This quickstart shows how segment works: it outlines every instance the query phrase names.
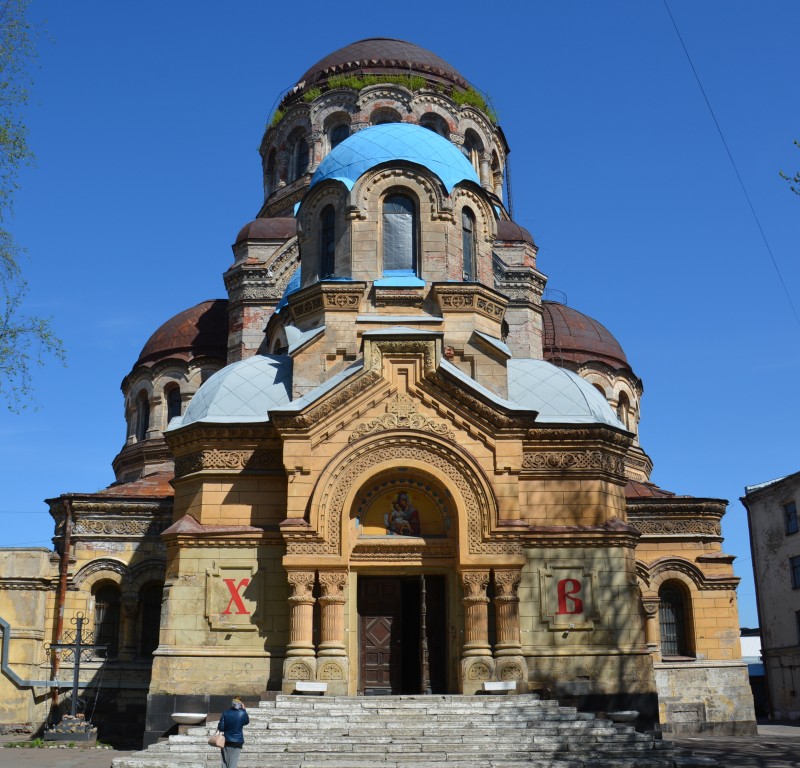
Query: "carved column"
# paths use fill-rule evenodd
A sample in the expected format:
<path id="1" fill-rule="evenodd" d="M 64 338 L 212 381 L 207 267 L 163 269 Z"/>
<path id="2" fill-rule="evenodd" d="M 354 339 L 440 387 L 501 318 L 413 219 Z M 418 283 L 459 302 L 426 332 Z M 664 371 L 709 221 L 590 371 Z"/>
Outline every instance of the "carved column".
<path id="1" fill-rule="evenodd" d="M 463 693 L 471 694 L 481 690 L 483 682 L 494 679 L 494 662 L 488 640 L 488 607 L 489 599 L 485 593 L 489 582 L 489 571 L 466 571 L 461 574 L 461 578 L 464 595 L 464 640 L 461 665 Z"/>
<path id="2" fill-rule="evenodd" d="M 495 590 L 494 605 L 496 621 L 497 641 L 495 648 L 495 656 L 521 654 L 519 614 L 519 604 L 518 589 L 521 578 L 521 572 L 514 570 L 496 571 L 494 572 L 495 580 Z"/>
<path id="3" fill-rule="evenodd" d="M 319 600 L 321 608 L 321 635 L 318 653 L 317 670 L 317 679 L 328 684 L 327 693 L 333 695 L 347 695 L 348 663 L 344 627 L 344 608 L 347 601 L 347 593 L 348 575 L 346 571 L 319 572 L 319 581 L 322 594 Z"/>
<path id="4" fill-rule="evenodd" d="M 496 677 L 502 681 L 516 681 L 519 688 L 527 689 L 527 665 L 522 654 L 520 628 L 518 588 L 521 580 L 521 572 L 517 570 L 494 570 L 495 597 L 493 601 L 495 613 L 497 638 L 494 655 L 496 660 Z"/>
<path id="5" fill-rule="evenodd" d="M 320 572 L 319 579 L 322 595 L 319 599 L 321 607 L 321 641 L 319 647 L 319 655 L 334 656 L 345 655 L 344 620 L 344 606 L 347 599 L 345 593 L 347 582 L 347 572 Z"/>
<path id="6" fill-rule="evenodd" d="M 653 598 L 643 598 L 642 602 L 645 624 L 645 639 L 648 651 L 654 656 L 654 660 L 660 660 L 660 629 L 658 621 L 660 600 L 657 596 Z"/>
<path id="7" fill-rule="evenodd" d="M 316 574 L 312 571 L 293 571 L 286 574 L 292 593 L 288 599 L 289 607 L 290 640 L 287 646 L 286 657 L 284 662 L 282 691 L 286 693 L 294 693 L 294 683 L 298 680 L 314 680 L 316 676 L 316 662 L 312 637 L 313 627 L 313 607 L 314 603 L 313 590 Z"/>

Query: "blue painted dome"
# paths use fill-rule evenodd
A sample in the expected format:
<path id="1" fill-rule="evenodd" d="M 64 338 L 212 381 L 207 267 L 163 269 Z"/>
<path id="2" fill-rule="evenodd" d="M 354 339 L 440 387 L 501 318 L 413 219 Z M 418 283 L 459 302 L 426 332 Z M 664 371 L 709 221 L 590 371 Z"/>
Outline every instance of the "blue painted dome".
<path id="1" fill-rule="evenodd" d="M 538 412 L 537 421 L 544 423 L 604 423 L 614 427 L 625 429 L 603 395 L 591 384 L 574 373 L 543 360 L 531 359 L 513 359 L 508 361 L 508 398 L 519 405 Z"/>
<path id="2" fill-rule="evenodd" d="M 310 187 L 326 179 L 339 180 L 351 189 L 358 178 L 370 169 L 382 163 L 394 160 L 403 160 L 423 166 L 435 174 L 443 183 L 449 194 L 460 181 L 468 180 L 480 185 L 479 179 L 472 165 L 454 144 L 430 130 L 417 125 L 404 123 L 388 123 L 367 128 L 357 132 L 335 147 L 321 163 L 311 180 Z"/>
<path id="3" fill-rule="evenodd" d="M 288 356 L 265 355 L 255 355 L 224 367 L 204 382 L 195 394 L 182 417 L 177 417 L 170 422 L 168 431 L 196 422 L 231 423 L 267 423 L 271 409 L 288 404 L 291 400 L 292 361 Z"/>

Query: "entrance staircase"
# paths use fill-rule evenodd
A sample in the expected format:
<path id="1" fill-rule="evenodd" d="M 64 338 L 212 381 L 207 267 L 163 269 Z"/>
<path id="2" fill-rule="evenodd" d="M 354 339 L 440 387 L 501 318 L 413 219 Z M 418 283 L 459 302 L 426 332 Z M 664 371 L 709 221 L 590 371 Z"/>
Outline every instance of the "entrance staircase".
<path id="1" fill-rule="evenodd" d="M 524 768 L 672 768 L 716 764 L 712 761 L 680 755 L 671 742 L 657 740 L 635 731 L 631 726 L 620 726 L 531 694 L 516 696 L 467 696 L 451 695 L 376 697 L 318 697 L 279 695 L 275 701 L 264 701 L 252 709 L 238 768 Z M 220 752 L 206 743 L 215 726 L 211 723 L 150 746 L 147 750 L 113 761 L 111 768 L 219 768 Z"/>

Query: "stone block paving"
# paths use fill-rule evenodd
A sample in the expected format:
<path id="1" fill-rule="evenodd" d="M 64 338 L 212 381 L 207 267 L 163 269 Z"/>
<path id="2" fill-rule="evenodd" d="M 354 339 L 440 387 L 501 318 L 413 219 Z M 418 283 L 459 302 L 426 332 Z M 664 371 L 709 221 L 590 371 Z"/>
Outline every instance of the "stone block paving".
<path id="1" fill-rule="evenodd" d="M 713 758 L 724 768 L 800 768 L 800 722 L 792 724 L 780 724 L 758 725 L 758 736 L 720 737 L 701 736 L 697 737 L 682 737 L 673 739 L 676 745 L 692 751 L 694 755 Z"/>

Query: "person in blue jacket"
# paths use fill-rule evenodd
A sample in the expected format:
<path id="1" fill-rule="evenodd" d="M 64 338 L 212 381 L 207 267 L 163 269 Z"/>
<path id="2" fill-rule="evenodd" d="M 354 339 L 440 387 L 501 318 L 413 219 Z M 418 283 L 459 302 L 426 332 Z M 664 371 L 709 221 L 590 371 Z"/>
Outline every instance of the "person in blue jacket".
<path id="1" fill-rule="evenodd" d="M 221 750 L 223 768 L 237 768 L 242 747 L 244 742 L 243 727 L 249 723 L 249 717 L 240 698 L 236 697 L 232 702 L 231 707 L 222 713 L 217 729 L 225 735 L 225 745 Z"/>

